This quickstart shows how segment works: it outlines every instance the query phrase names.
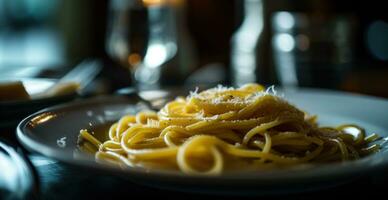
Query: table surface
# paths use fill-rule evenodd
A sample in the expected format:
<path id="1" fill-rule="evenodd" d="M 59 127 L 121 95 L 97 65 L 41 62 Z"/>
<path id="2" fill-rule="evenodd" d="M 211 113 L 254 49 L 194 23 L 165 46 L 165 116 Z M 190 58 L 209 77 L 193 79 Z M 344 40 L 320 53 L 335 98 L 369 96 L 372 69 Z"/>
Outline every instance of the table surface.
<path id="1" fill-rule="evenodd" d="M 146 197 L 164 197 L 180 199 L 208 199 L 212 198 L 233 199 L 256 199 L 261 198 L 256 196 L 224 196 L 219 196 L 190 193 L 186 193 L 157 189 L 144 186 L 113 176 L 97 174 L 86 170 L 71 166 L 37 155 L 29 155 L 30 159 L 37 170 L 40 182 L 41 194 L 42 199 L 88 199 L 92 198 L 105 199 L 117 199 L 121 197 L 141 196 Z M 385 183 L 388 179 L 388 173 L 382 173 L 379 175 L 365 176 L 344 185 L 328 189 L 313 192 L 298 194 L 282 194 L 284 195 L 266 197 L 266 199 L 280 199 L 285 197 L 293 199 L 313 199 L 320 198 L 330 199 L 336 196 L 347 196 L 352 195 L 373 197 L 385 194 L 387 189 Z"/>

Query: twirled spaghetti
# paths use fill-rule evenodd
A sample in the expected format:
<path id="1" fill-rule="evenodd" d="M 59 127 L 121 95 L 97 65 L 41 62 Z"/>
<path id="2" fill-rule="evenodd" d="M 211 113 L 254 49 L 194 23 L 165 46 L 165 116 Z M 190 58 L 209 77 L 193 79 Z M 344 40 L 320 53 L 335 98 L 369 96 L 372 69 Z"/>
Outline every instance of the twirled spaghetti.
<path id="1" fill-rule="evenodd" d="M 200 93 L 193 92 L 186 98 L 179 97 L 165 105 L 159 112 L 149 111 L 140 112 L 135 115 L 124 116 L 109 128 L 109 140 L 102 143 L 86 130 L 80 130 L 80 147 L 87 151 L 95 152 L 96 161 L 112 163 L 122 166 L 140 166 L 148 168 L 177 169 L 189 174 L 220 174 L 223 170 L 246 168 L 257 169 L 311 162 L 327 162 L 356 159 L 366 154 L 378 151 L 379 145 L 368 145 L 379 137 L 375 134 L 366 137 L 364 129 L 356 125 L 344 125 L 337 127 L 318 127 L 315 116 L 309 116 L 272 92 L 257 84 L 247 84 L 237 89 L 219 87 L 207 90 Z"/>

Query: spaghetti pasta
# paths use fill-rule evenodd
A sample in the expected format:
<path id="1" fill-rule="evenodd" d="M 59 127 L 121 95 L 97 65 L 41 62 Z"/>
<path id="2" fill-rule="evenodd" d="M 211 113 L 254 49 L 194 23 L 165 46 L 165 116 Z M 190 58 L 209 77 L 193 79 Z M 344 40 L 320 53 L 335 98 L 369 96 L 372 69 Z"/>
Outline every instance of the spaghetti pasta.
<path id="1" fill-rule="evenodd" d="M 379 138 L 375 133 L 367 137 L 364 129 L 356 125 L 343 125 L 336 127 L 319 127 L 316 121 L 316 116 L 309 116 L 269 90 L 258 84 L 248 84 L 236 89 L 230 88 L 218 87 L 206 90 L 200 93 L 193 92 L 185 98 L 179 97 L 165 105 L 159 112 L 145 111 L 132 115 L 123 116 L 119 121 L 111 126 L 108 133 L 109 140 L 101 142 L 86 130 L 80 130 L 80 146 L 90 152 L 95 153 L 96 161 L 110 163 L 125 167 L 141 166 L 146 168 L 175 169 L 188 174 L 202 174 L 217 175 L 229 169 L 251 168 L 255 169 L 270 168 L 274 166 L 286 166 L 304 163 L 317 163 L 356 159 L 362 156 L 379 150 L 378 144 L 368 145 Z"/>

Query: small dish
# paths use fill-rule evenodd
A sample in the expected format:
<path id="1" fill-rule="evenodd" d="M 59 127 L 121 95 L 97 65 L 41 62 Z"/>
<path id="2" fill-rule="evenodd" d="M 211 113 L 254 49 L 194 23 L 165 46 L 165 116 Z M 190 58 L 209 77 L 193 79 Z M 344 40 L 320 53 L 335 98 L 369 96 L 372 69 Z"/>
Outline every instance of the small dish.
<path id="1" fill-rule="evenodd" d="M 0 128 L 7 128 L 16 126 L 21 120 L 32 113 L 47 107 L 62 103 L 75 99 L 79 95 L 75 92 L 69 94 L 58 96 L 35 98 L 29 100 L 7 101 L 0 101 Z M 53 85 L 54 85 L 57 79 L 36 78 L 25 78 L 21 80 L 26 90 L 30 96 L 34 96 L 34 94 L 38 94 L 44 91 Z"/>

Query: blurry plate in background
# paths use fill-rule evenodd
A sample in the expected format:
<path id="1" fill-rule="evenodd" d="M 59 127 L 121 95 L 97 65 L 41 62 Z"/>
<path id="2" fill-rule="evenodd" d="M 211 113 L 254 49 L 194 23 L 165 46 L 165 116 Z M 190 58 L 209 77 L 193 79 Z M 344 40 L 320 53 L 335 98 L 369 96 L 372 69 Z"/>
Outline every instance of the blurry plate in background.
<path id="1" fill-rule="evenodd" d="M 285 170 L 277 170 L 253 173 L 245 171 L 229 173 L 214 177 L 204 176 L 191 176 L 175 171 L 148 170 L 139 168 L 131 168 L 121 169 L 96 163 L 92 155 L 80 155 L 77 149 L 77 142 L 80 129 L 92 129 L 99 126 L 109 124 L 117 120 L 125 114 L 138 112 L 141 108 L 138 101 L 129 97 L 117 96 L 102 97 L 66 104 L 45 109 L 26 118 L 18 125 L 17 132 L 18 139 L 23 146 L 30 150 L 70 164 L 96 170 L 105 173 L 127 178 L 138 183 L 160 188 L 183 191 L 224 194 L 274 194 L 296 192 L 303 192 L 325 188 L 346 182 L 363 175 L 380 172 L 377 170 L 388 166 L 388 149 L 385 144 L 381 151 L 373 155 L 358 160 L 341 163 L 336 163 L 310 167 Z M 384 137 L 388 137 L 388 125 L 385 121 L 388 117 L 388 101 L 383 99 L 324 90 L 308 89 L 302 89 L 294 92 L 283 92 L 289 102 L 312 114 L 318 114 L 320 125 L 329 125 L 347 123 L 355 123 L 366 128 L 368 133 L 375 132 Z M 170 91 L 170 93 L 155 91 L 156 99 L 162 96 L 166 99 L 172 99 L 179 91 Z M 140 91 L 140 94 L 144 99 L 147 95 Z M 148 91 L 148 97 L 153 93 Z M 179 93 L 184 96 L 188 93 Z"/>
<path id="2" fill-rule="evenodd" d="M 5 128 L 15 126 L 24 118 L 29 115 L 43 108 L 62 103 L 75 99 L 78 95 L 75 91 L 74 93 L 64 94 L 66 95 L 53 96 L 34 98 L 26 100 L 0 101 L 0 128 Z M 43 92 L 52 86 L 56 83 L 57 79 L 36 78 L 32 78 L 14 79 L 10 78 L 4 79 L 0 79 L 1 82 L 20 81 L 22 82 L 26 90 L 30 96 L 33 96 Z"/>

